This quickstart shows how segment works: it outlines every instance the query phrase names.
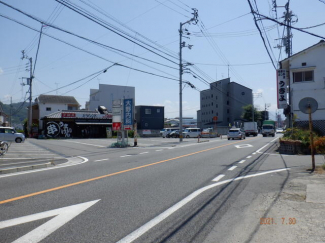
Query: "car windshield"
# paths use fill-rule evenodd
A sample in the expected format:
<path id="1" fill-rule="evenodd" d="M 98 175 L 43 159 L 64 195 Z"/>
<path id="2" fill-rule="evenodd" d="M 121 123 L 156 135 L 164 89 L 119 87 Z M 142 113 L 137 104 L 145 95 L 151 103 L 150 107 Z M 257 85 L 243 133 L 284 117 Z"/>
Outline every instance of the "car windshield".
<path id="1" fill-rule="evenodd" d="M 269 125 L 265 125 L 264 124 L 263 129 L 273 129 L 273 126 Z"/>
<path id="2" fill-rule="evenodd" d="M 238 133 L 240 131 L 238 130 L 229 130 L 229 133 Z"/>

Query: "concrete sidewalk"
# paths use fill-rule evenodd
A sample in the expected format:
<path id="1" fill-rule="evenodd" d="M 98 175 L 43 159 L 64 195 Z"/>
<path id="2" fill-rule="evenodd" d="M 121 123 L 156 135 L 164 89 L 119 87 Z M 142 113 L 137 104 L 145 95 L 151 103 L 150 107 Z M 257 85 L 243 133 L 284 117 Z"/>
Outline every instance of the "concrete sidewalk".
<path id="1" fill-rule="evenodd" d="M 225 233 L 219 229 L 217 224 L 206 238 L 204 243 L 225 242 L 229 243 L 238 242 L 302 242 L 306 243 L 325 242 L 325 173 L 318 171 L 311 173 L 307 170 L 311 168 L 311 156 L 287 155 L 282 155 L 272 152 L 263 162 L 259 170 L 269 170 L 270 165 L 276 168 L 290 168 L 290 171 L 271 175 L 273 179 L 271 183 L 267 185 L 263 184 L 263 178 L 252 179 L 246 190 L 237 198 L 237 203 L 233 207 L 242 207 L 242 211 L 239 216 L 237 211 L 233 211 L 223 216 L 221 222 L 226 222 L 230 225 L 229 230 Z M 315 156 L 317 166 L 322 166 L 325 162 L 323 156 Z M 244 202 L 245 195 L 250 194 L 254 199 L 248 204 Z M 237 217 L 233 220 L 234 212 Z M 254 180 L 261 180 L 257 182 L 258 186 Z M 255 185 L 255 187 L 249 186 L 250 185 Z"/>

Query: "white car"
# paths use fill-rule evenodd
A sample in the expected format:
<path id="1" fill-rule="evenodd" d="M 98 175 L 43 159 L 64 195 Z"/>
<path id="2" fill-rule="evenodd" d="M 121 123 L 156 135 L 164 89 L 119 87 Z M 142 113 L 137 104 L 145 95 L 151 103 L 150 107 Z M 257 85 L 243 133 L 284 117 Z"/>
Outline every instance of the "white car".
<path id="1" fill-rule="evenodd" d="M 177 128 L 165 128 L 160 131 L 160 135 L 164 138 L 168 136 L 167 135 L 173 131 L 175 131 L 179 129 Z"/>
<path id="2" fill-rule="evenodd" d="M 246 138 L 246 136 L 244 130 L 243 130 L 239 128 L 231 128 L 228 133 L 227 138 L 228 136 L 228 140 L 232 139 L 232 140 L 236 139 L 240 139 L 241 140 Z"/>
<path id="3" fill-rule="evenodd" d="M 16 143 L 20 143 L 26 140 L 24 134 L 20 133 L 17 133 L 13 127 L 0 127 L 0 141 L 4 141 L 11 142 L 15 141 Z"/>
<path id="4" fill-rule="evenodd" d="M 201 129 L 199 128 L 186 128 L 184 132 L 183 133 L 183 137 L 188 138 L 197 138 L 200 134 L 201 136 Z"/>

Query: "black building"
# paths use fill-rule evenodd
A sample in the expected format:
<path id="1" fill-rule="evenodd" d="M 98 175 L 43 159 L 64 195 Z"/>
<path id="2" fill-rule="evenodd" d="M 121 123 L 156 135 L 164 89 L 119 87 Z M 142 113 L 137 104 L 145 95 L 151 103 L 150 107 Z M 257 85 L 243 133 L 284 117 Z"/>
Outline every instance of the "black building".
<path id="1" fill-rule="evenodd" d="M 160 136 L 160 132 L 164 127 L 164 107 L 162 106 L 135 106 L 135 117 L 137 124 L 138 134 L 141 136 Z"/>

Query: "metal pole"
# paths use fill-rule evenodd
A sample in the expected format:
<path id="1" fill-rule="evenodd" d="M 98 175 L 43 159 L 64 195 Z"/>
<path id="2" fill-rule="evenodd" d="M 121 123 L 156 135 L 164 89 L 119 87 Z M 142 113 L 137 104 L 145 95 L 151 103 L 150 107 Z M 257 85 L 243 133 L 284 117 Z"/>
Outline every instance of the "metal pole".
<path id="1" fill-rule="evenodd" d="M 10 103 L 10 128 L 12 125 L 12 98 L 11 96 Z"/>
<path id="2" fill-rule="evenodd" d="M 180 128 L 179 137 L 179 141 L 182 142 L 183 140 L 182 125 L 183 127 L 182 120 L 182 75 L 183 71 L 182 64 L 182 23 L 180 23 L 180 28 L 179 32 L 180 36 L 180 41 L 179 45 L 180 49 L 179 56 L 179 110 L 179 130 Z"/>
<path id="3" fill-rule="evenodd" d="M 312 162 L 312 172 L 315 171 L 315 161 L 314 150 L 313 133 L 313 127 L 312 122 L 311 109 L 310 104 L 308 108 L 309 117 L 309 121 L 310 137 L 311 150 Z"/>
<path id="4" fill-rule="evenodd" d="M 30 88 L 29 107 L 29 112 L 28 127 L 29 137 L 32 137 L 32 81 L 33 77 L 32 70 L 32 58 L 29 58 L 30 64 L 30 78 L 29 82 Z"/>

